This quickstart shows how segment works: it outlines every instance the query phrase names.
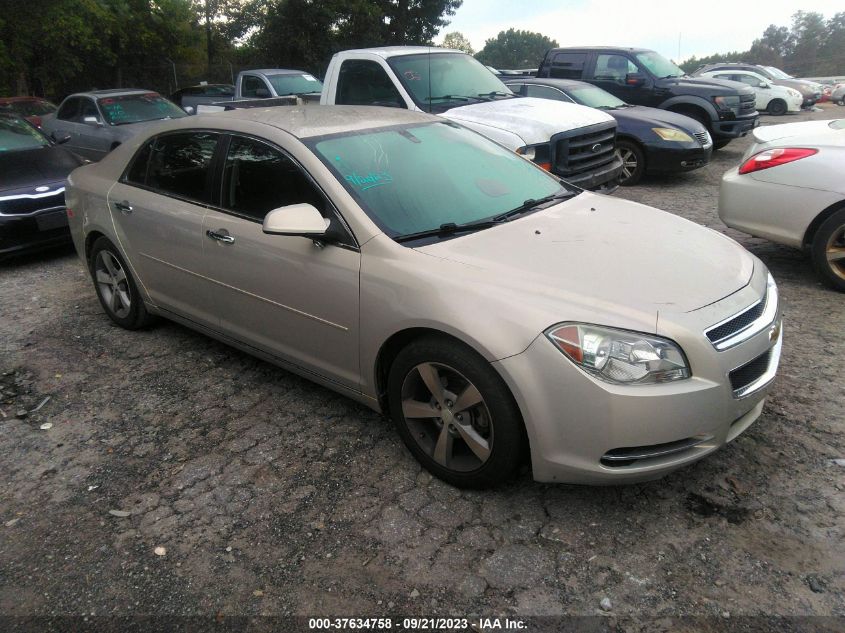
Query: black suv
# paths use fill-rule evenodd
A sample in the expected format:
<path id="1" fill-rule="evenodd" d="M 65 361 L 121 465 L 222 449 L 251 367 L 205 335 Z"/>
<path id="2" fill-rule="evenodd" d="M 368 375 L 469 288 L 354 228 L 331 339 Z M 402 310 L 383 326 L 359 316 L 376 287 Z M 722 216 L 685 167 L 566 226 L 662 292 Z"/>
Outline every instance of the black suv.
<path id="1" fill-rule="evenodd" d="M 602 88 L 628 103 L 660 108 L 683 114 L 699 121 L 707 128 L 713 138 L 715 149 L 720 149 L 729 143 L 731 139 L 744 136 L 759 124 L 759 116 L 755 108 L 756 95 L 750 87 L 740 87 L 737 83 L 714 79 L 689 77 L 677 66 L 657 53 L 648 49 L 605 47 L 570 47 L 550 49 L 547 53 L 538 71 L 538 76 L 586 81 Z"/>

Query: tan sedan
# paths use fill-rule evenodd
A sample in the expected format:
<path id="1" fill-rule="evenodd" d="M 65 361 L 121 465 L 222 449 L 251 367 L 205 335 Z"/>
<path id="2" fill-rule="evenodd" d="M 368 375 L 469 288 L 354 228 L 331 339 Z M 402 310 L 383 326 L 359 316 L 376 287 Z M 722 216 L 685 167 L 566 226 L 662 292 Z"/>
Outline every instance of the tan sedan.
<path id="1" fill-rule="evenodd" d="M 476 133 L 445 120 L 394 109 L 328 107 L 247 110 L 187 118 L 157 126 L 121 146 L 100 163 L 79 168 L 70 176 L 67 197 L 73 239 L 108 317 L 128 330 L 143 327 L 154 314 L 175 320 L 302 375 L 389 415 L 410 451 L 429 471 L 458 486 L 481 487 L 502 482 L 529 454 L 535 480 L 610 484 L 651 479 L 698 459 L 738 436 L 759 416 L 781 352 L 780 319 L 776 286 L 762 263 L 726 237 L 656 209 L 578 190 Z"/>

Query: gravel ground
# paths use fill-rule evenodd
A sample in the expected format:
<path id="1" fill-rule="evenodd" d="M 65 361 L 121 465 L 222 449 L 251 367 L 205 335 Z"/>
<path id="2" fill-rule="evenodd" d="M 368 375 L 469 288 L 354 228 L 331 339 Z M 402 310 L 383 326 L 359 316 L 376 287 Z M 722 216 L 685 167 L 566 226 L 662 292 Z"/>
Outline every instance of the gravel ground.
<path id="1" fill-rule="evenodd" d="M 701 462 L 654 483 L 601 488 L 536 484 L 525 474 L 504 489 L 465 493 L 433 479 L 411 458 L 386 420 L 338 395 L 170 322 L 134 334 L 115 327 L 103 314 L 86 273 L 70 249 L 0 264 L 0 614 L 18 616 L 171 614 L 176 615 L 493 615 L 597 615 L 645 617 L 776 615 L 845 615 L 844 478 L 843 406 L 845 363 L 843 296 L 820 287 L 804 254 L 726 229 L 715 214 L 719 177 L 739 160 L 749 141 L 739 140 L 716 154 L 710 166 L 687 175 L 649 180 L 615 195 L 658 207 L 730 234 L 767 263 L 779 283 L 785 310 L 785 348 L 780 373 L 761 418 L 735 442 Z M 765 120 L 769 123 L 845 115 L 845 108 L 828 107 L 822 112 Z"/>

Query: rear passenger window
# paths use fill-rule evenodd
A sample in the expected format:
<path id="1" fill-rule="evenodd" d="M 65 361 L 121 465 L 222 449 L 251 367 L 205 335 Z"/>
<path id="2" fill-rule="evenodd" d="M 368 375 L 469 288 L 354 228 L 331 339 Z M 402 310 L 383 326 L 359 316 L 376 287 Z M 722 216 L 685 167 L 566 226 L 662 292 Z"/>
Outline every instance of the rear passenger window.
<path id="1" fill-rule="evenodd" d="M 152 146 L 155 141 L 150 141 L 138 152 L 133 160 L 131 165 L 124 178 L 126 183 L 144 186 L 146 182 L 147 169 Z"/>
<path id="2" fill-rule="evenodd" d="M 71 121 L 75 120 L 79 115 L 81 99 L 76 97 L 67 99 L 62 105 L 57 113 L 57 119 Z"/>
<path id="3" fill-rule="evenodd" d="M 586 53 L 558 53 L 553 56 L 550 71 L 550 76 L 554 78 L 577 79 L 581 79 L 586 58 Z"/>
<path id="4" fill-rule="evenodd" d="M 211 162 L 219 138 L 218 134 L 203 132 L 168 134 L 157 138 L 152 147 L 146 181 L 147 186 L 160 192 L 198 201 L 207 201 L 206 188 Z"/>
<path id="5" fill-rule="evenodd" d="M 243 137 L 233 137 L 225 161 L 223 181 L 223 207 L 245 217 L 261 222 L 269 211 L 281 207 L 299 203 L 307 203 L 313 205 L 327 217 L 325 200 L 322 194 L 302 171 L 297 164 L 283 153 L 263 143 Z"/>

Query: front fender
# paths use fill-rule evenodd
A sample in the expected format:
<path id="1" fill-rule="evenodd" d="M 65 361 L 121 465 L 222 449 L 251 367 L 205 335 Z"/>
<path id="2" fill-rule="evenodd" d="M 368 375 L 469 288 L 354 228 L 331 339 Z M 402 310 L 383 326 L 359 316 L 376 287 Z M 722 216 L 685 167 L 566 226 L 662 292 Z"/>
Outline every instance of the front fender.
<path id="1" fill-rule="evenodd" d="M 661 109 L 670 110 L 676 106 L 692 106 L 697 107 L 705 111 L 709 116 L 711 121 L 718 121 L 719 117 L 718 113 L 714 105 L 704 98 L 692 95 L 671 97 L 657 106 Z"/>

